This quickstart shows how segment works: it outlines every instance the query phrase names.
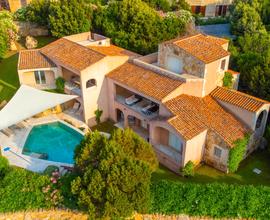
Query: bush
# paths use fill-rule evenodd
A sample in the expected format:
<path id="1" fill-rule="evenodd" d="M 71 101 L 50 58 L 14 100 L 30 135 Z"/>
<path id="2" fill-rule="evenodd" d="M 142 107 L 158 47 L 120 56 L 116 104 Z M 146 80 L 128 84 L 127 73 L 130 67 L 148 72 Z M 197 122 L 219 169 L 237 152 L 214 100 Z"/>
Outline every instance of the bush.
<path id="1" fill-rule="evenodd" d="M 88 210 L 91 219 L 120 219 L 129 216 L 135 211 L 143 213 L 147 212 L 150 206 L 150 189 L 151 175 L 152 171 L 146 161 L 137 156 L 136 149 L 132 148 L 128 151 L 125 145 L 114 136 L 109 139 L 97 132 L 89 133 L 76 149 L 75 154 L 76 167 L 80 175 L 72 182 L 71 187 L 73 193 L 78 199 L 78 205 L 82 208 Z M 130 138 L 122 138 L 127 141 Z M 150 157 L 149 161 L 154 161 Z M 138 149 L 140 151 L 144 149 Z"/>
<path id="2" fill-rule="evenodd" d="M 95 119 L 97 124 L 100 124 L 101 120 L 101 117 L 103 113 L 103 111 L 99 109 L 98 109 L 94 112 L 95 116 Z"/>
<path id="3" fill-rule="evenodd" d="M 192 161 L 188 161 L 188 164 L 187 162 L 185 166 L 182 170 L 183 176 L 189 177 L 194 176 L 195 166 L 193 162 Z"/>
<path id="4" fill-rule="evenodd" d="M 225 72 L 223 79 L 223 86 L 227 88 L 232 88 L 233 82 L 233 77 L 231 73 L 227 72 Z"/>
<path id="5" fill-rule="evenodd" d="M 50 183 L 49 177 L 28 171 L 20 168 L 16 168 L 10 167 L 9 171 L 1 181 L 0 179 L 0 212 L 10 212 L 23 210 L 36 209 L 51 208 L 55 206 L 52 201 L 47 199 L 47 195 L 42 192 L 42 188 Z"/>
<path id="6" fill-rule="evenodd" d="M 243 139 L 239 139 L 234 142 L 234 147 L 230 150 L 229 154 L 228 165 L 229 172 L 233 173 L 237 171 L 238 168 L 240 163 L 243 159 L 246 149 L 247 146 L 250 138 L 250 135 L 246 135 Z"/>
<path id="7" fill-rule="evenodd" d="M 250 185 L 231 185 L 215 183 L 211 184 L 178 183 L 164 180 L 163 181 L 152 183 L 151 188 L 151 198 L 152 204 L 150 213 L 159 213 L 171 215 L 174 214 L 185 214 L 193 216 L 208 216 L 214 218 L 237 218 L 241 219 L 245 218 L 258 219 L 270 219 L 270 201 L 269 197 L 270 193 L 270 187 L 260 186 L 255 187 Z"/>
<path id="8" fill-rule="evenodd" d="M 58 167 L 53 165 L 49 165 L 44 171 L 43 173 L 46 175 L 51 176 L 53 172 L 58 171 L 59 171 L 59 168 Z"/>
<path id="9" fill-rule="evenodd" d="M 4 177 L 6 174 L 9 168 L 9 163 L 7 159 L 5 157 L 1 156 L 0 157 L 0 179 Z"/>
<path id="10" fill-rule="evenodd" d="M 56 80 L 56 87 L 58 92 L 63 93 L 64 93 L 65 81 L 62 77 L 58 77 Z"/>

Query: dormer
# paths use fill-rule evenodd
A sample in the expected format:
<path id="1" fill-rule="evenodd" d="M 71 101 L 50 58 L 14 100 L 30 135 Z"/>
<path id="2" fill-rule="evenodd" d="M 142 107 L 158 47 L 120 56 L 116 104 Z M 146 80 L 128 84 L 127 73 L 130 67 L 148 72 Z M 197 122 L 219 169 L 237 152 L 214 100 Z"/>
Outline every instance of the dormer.
<path id="1" fill-rule="evenodd" d="M 104 36 L 94 33 L 90 32 L 86 32 L 78 34 L 63 37 L 69 40 L 77 43 L 83 46 L 87 46 L 85 47 L 92 46 L 110 46 L 110 38 L 108 38 Z"/>
<path id="2" fill-rule="evenodd" d="M 228 40 L 211 36 L 200 34 L 190 36 L 186 36 L 181 38 L 175 39 L 159 44 L 158 61 L 158 65 L 161 67 L 178 74 L 187 74 L 195 76 L 201 78 L 205 80 L 205 95 L 209 94 L 215 87 L 221 83 L 225 72 L 228 70 L 229 59 L 230 53 L 227 51 L 228 47 Z"/>

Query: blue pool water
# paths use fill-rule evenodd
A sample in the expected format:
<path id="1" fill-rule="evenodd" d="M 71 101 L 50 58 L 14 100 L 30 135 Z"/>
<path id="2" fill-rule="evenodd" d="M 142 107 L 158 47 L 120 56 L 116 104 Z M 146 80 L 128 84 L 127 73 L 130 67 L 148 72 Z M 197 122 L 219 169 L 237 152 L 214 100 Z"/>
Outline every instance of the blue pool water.
<path id="1" fill-rule="evenodd" d="M 28 155 L 35 153 L 42 154 L 47 156 L 47 160 L 72 164 L 74 163 L 73 157 L 74 155 L 74 150 L 83 138 L 83 135 L 78 132 L 70 127 L 60 122 L 52 122 L 54 123 L 45 124 L 34 126 L 28 136 L 23 149 L 23 154 Z"/>

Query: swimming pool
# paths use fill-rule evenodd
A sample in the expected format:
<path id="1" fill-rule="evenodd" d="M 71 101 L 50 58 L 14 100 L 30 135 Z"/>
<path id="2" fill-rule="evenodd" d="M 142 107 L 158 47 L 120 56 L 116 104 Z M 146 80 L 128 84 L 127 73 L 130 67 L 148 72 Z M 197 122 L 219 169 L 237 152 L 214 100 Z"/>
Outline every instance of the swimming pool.
<path id="1" fill-rule="evenodd" d="M 74 150 L 83 138 L 82 134 L 65 124 L 59 121 L 51 123 L 43 124 L 34 126 L 31 130 L 27 138 L 23 148 L 23 154 L 31 156 L 32 155 L 45 155 L 44 159 L 56 162 L 60 162 L 64 163 L 73 164 L 74 162 L 73 158 L 74 154 Z"/>

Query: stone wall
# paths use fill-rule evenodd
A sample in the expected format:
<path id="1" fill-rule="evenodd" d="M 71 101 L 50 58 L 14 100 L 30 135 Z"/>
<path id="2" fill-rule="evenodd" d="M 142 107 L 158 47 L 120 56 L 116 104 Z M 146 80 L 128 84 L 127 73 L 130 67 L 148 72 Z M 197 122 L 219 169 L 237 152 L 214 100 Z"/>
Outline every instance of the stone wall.
<path id="1" fill-rule="evenodd" d="M 229 154 L 229 148 L 228 146 L 220 136 L 213 131 L 211 130 L 209 130 L 207 134 L 205 150 L 204 155 L 204 161 L 209 165 L 215 167 L 215 168 L 224 172 L 227 172 L 227 165 Z M 221 158 L 216 158 L 214 155 L 214 146 L 216 145 L 222 149 L 222 153 Z"/>
<path id="2" fill-rule="evenodd" d="M 159 53 L 158 60 L 159 66 L 166 69 L 167 61 L 167 57 L 171 55 L 176 56 L 182 59 L 183 65 L 183 73 L 184 73 L 196 76 L 202 78 L 204 77 L 204 74 L 205 66 L 203 62 L 190 55 L 180 48 L 172 44 L 168 43 L 164 43 L 159 45 Z"/>
<path id="3" fill-rule="evenodd" d="M 49 35 L 49 32 L 47 27 L 41 26 L 35 23 L 29 22 L 15 22 L 15 23 L 18 28 L 18 32 L 20 36 L 25 37 L 30 35 L 31 36 L 45 36 Z"/>

